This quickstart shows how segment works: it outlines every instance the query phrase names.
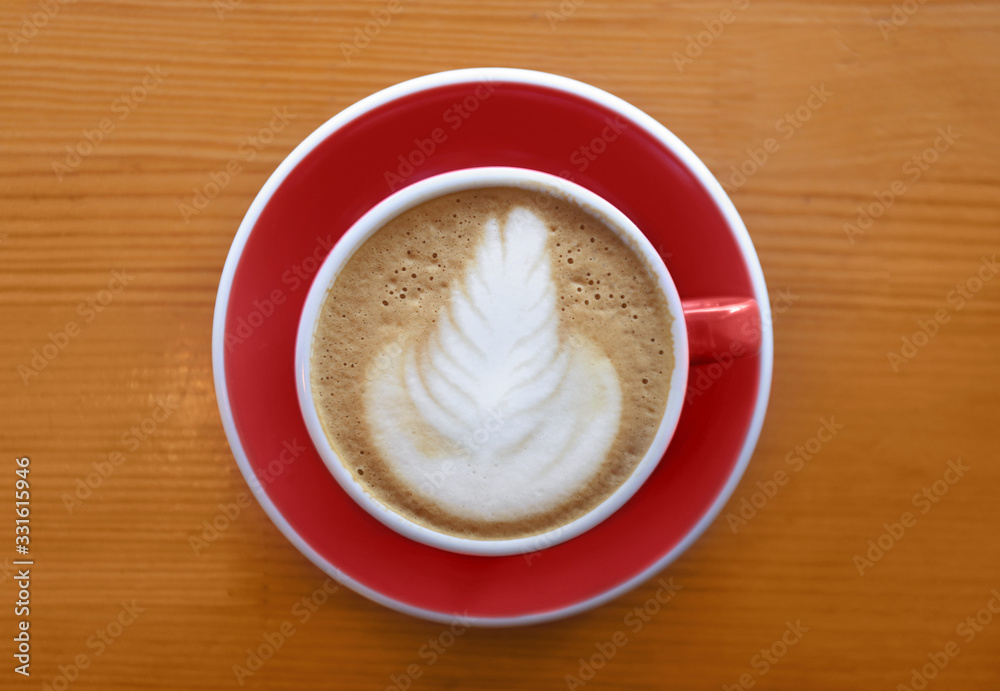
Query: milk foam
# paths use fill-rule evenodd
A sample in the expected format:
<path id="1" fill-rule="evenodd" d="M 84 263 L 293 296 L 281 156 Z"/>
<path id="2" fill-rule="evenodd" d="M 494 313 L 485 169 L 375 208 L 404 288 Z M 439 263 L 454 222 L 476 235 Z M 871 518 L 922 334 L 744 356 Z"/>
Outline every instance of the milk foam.
<path id="1" fill-rule="evenodd" d="M 389 221 L 356 250 L 330 288 L 314 334 L 311 377 L 314 398 L 325 433 L 341 461 L 367 493 L 393 511 L 421 525 L 448 534 L 487 540 L 525 537 L 553 530 L 587 514 L 620 487 L 641 461 L 658 429 L 671 386 L 672 359 L 671 312 L 647 263 L 607 223 L 577 206 L 536 190 L 500 187 L 463 191 L 429 200 Z M 617 430 L 608 448 L 607 437 L 616 400 L 619 407 Z M 492 483 L 510 498 L 492 504 Z M 497 303 L 504 309 L 487 317 L 486 305 Z M 512 472 L 483 479 L 486 471 L 498 475 L 501 462 Z M 549 444 L 554 450 L 546 455 L 535 443 Z M 518 305 L 520 317 L 507 313 Z"/>
<path id="2" fill-rule="evenodd" d="M 517 519 L 559 506 L 592 481 L 605 462 L 618 431 L 622 412 L 622 389 L 615 368 L 599 346 L 582 335 L 569 333 L 560 323 L 545 224 L 532 211 L 515 206 L 502 224 L 495 217 L 486 221 L 484 236 L 464 271 L 464 279 L 452 282 L 448 308 L 441 311 L 426 337 L 412 340 L 390 367 L 370 371 L 363 398 L 365 422 L 386 465 L 405 484 L 417 489 L 427 501 L 463 517 L 492 521 Z"/>

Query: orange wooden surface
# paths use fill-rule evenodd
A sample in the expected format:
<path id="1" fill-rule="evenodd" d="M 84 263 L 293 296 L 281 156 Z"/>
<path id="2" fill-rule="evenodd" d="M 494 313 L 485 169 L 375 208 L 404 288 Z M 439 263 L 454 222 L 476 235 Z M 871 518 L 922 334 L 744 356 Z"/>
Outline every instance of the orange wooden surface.
<path id="1" fill-rule="evenodd" d="M 1000 249 L 1000 4 L 940 0 L 872 3 L 744 0 L 703 2 L 622 1 L 348 2 L 10 0 L 0 7 L 0 379 L 2 383 L 0 539 L 0 688 L 75 689 L 239 689 L 234 667 L 288 620 L 297 630 L 243 686 L 267 689 L 559 689 L 620 630 L 628 638 L 582 689 L 664 688 L 895 689 L 926 669 L 929 689 L 1000 689 L 1000 622 L 987 608 L 1000 584 L 998 413 L 1000 284 L 989 261 Z M 196 557 L 188 540 L 246 489 L 223 436 L 211 378 L 210 334 L 216 288 L 230 242 L 253 197 L 283 157 L 314 128 L 361 97 L 409 77 L 482 64 L 541 69 L 593 83 L 639 106 L 680 135 L 728 187 L 758 249 L 775 305 L 775 379 L 767 420 L 748 472 L 725 511 L 697 544 L 662 575 L 681 587 L 669 604 L 636 631 L 628 614 L 657 594 L 657 579 L 596 610 L 558 623 L 515 630 L 470 630 L 451 641 L 440 626 L 399 615 L 340 587 L 305 623 L 295 605 L 322 587 L 325 577 L 291 546 L 254 503 Z M 14 674 L 14 458 L 31 457 L 32 503 L 31 678 Z M 185 218 L 184 205 L 234 158 L 243 168 L 206 208 Z M 743 525 L 726 519 L 780 470 L 789 480 Z M 71 320 L 81 327 L 40 373 L 19 369 Z M 910 527 L 860 574 L 855 559 L 908 511 Z M 65 504 L 79 482 L 117 451 L 119 463 L 78 506 Z M 275 107 L 289 116 L 250 161 L 245 141 L 270 125 Z M 787 621 L 807 630 L 765 669 L 761 649 L 779 650 Z M 366 45 L 344 53 L 374 14 L 389 19 Z M 98 304 L 116 270 L 127 283 L 106 306 Z M 812 441 L 824 419 L 843 426 L 825 442 Z M 879 216 L 859 233 L 859 205 Z M 921 344 L 897 361 L 906 337 Z M 432 655 L 429 641 L 451 642 Z"/>

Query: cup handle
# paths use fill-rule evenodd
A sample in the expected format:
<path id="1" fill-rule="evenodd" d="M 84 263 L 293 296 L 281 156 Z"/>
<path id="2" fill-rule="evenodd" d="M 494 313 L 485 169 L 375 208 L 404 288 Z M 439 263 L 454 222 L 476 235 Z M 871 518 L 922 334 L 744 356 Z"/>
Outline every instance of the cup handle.
<path id="1" fill-rule="evenodd" d="M 688 334 L 689 359 L 692 366 L 720 361 L 724 353 L 737 357 L 749 357 L 759 353 L 762 341 L 761 314 L 757 302 L 751 298 L 727 297 L 686 299 L 681 301 Z"/>

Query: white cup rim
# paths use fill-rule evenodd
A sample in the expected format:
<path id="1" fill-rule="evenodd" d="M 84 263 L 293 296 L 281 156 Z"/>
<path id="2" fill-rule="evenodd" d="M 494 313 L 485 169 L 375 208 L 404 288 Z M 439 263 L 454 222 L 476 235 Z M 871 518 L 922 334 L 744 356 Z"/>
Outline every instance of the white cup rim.
<path id="1" fill-rule="evenodd" d="M 383 524 L 410 539 L 447 551 L 483 556 L 502 556 L 527 553 L 550 547 L 582 534 L 608 518 L 631 498 L 654 470 L 663 456 L 676 429 L 683 406 L 689 368 L 687 333 L 679 294 L 661 257 L 646 237 L 624 213 L 592 191 L 566 179 L 538 171 L 512 167 L 479 167 L 452 171 L 421 180 L 394 193 L 374 206 L 352 225 L 337 242 L 316 273 L 303 307 L 296 336 L 295 355 L 296 388 L 301 411 L 311 439 L 325 465 L 340 485 L 356 503 Z M 533 536 L 500 540 L 480 540 L 441 533 L 413 522 L 384 505 L 368 493 L 340 460 L 324 432 L 311 390 L 311 353 L 315 327 L 328 292 L 345 264 L 362 244 L 389 221 L 421 203 L 440 196 L 470 189 L 507 186 L 540 189 L 568 198 L 598 217 L 603 217 L 611 230 L 625 232 L 623 238 L 646 260 L 666 298 L 672 317 L 671 331 L 674 360 L 668 397 L 663 417 L 649 449 L 630 475 L 612 494 L 586 514 L 556 529 Z"/>

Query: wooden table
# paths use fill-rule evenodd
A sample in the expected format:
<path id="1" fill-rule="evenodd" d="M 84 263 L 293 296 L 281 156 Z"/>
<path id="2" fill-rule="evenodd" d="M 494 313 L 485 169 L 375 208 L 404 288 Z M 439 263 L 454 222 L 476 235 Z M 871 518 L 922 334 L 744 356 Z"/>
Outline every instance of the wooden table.
<path id="1" fill-rule="evenodd" d="M 1000 248 L 1000 4 L 961 2 L 598 2 L 348 2 L 12 0 L 1 7 L 0 252 L 3 488 L 0 687 L 50 689 L 222 689 L 240 686 L 233 668 L 326 580 L 253 503 L 196 558 L 188 540 L 246 488 L 223 435 L 212 382 L 210 339 L 215 292 L 229 245 L 255 193 L 291 148 L 333 114 L 374 91 L 417 75 L 466 66 L 501 65 L 546 70 L 592 83 L 634 103 L 680 135 L 726 185 L 756 244 L 775 305 L 775 379 L 766 423 L 750 468 L 721 517 L 665 574 L 682 589 L 636 633 L 622 623 L 659 588 L 655 580 L 598 609 L 557 623 L 513 630 L 471 630 L 451 641 L 441 626 L 397 614 L 340 587 L 244 685 L 251 689 L 562 689 L 619 629 L 630 637 L 582 688 L 997 689 L 1000 685 L 1000 610 L 998 415 L 1000 288 L 993 259 Z M 14 674 L 13 498 L 17 457 L 31 457 L 31 678 Z M 238 156 L 243 167 L 205 208 L 185 211 L 214 174 Z M 248 142 L 272 121 L 276 107 L 290 116 L 267 141 Z M 781 470 L 789 481 L 764 502 L 757 495 Z M 824 420 L 838 431 L 818 435 Z"/>

